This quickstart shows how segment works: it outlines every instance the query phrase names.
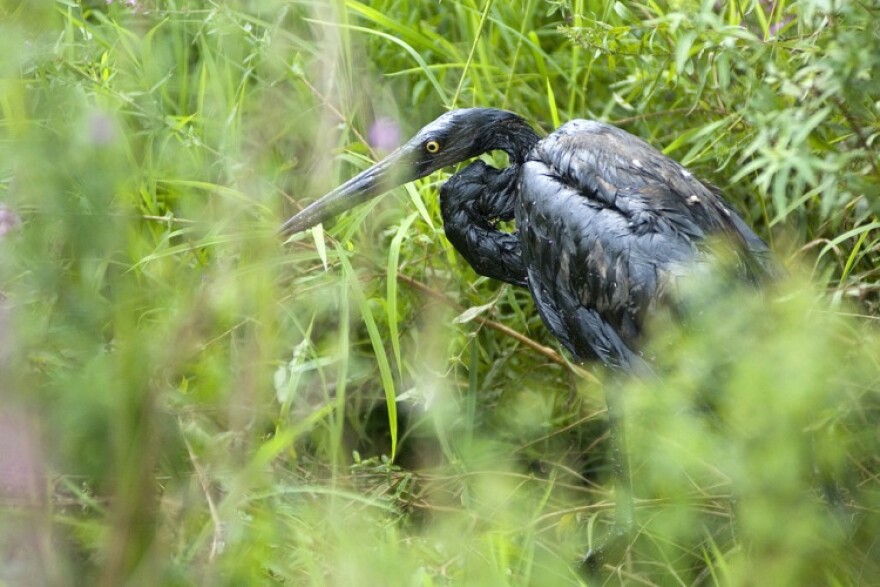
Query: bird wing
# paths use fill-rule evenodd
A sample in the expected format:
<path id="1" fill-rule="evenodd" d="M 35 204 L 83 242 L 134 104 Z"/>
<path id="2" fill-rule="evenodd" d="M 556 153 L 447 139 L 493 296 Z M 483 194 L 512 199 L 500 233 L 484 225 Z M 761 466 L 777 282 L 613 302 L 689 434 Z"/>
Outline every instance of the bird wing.
<path id="1" fill-rule="evenodd" d="M 701 239 L 714 234 L 722 234 L 751 250 L 766 250 L 766 245 L 726 203 L 717 189 L 695 178 L 688 170 L 641 139 L 609 124 L 587 120 L 575 120 L 566 124 L 539 144 L 531 154 L 532 159 L 545 163 L 584 195 L 599 204 L 618 209 L 644 230 L 651 231 L 658 222 L 665 229 L 675 230 L 692 239 Z"/>
<path id="2" fill-rule="evenodd" d="M 607 363 L 630 369 L 641 360 L 636 352 L 646 314 L 668 298 L 667 293 L 680 276 L 690 273 L 705 256 L 706 238 L 725 234 L 744 255 L 751 256 L 750 250 L 766 251 L 766 246 L 711 188 L 693 177 L 690 172 L 640 139 L 605 123 L 579 120 L 568 123 L 534 147 L 520 173 L 520 193 L 516 215 L 524 261 L 529 270 L 529 285 L 548 327 L 580 359 L 597 356 Z"/>

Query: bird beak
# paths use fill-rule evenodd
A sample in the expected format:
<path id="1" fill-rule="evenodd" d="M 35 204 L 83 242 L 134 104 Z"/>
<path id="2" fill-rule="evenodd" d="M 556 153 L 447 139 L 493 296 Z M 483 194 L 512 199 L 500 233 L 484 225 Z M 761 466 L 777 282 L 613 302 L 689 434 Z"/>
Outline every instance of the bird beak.
<path id="1" fill-rule="evenodd" d="M 281 226 L 280 233 L 287 235 L 293 235 L 323 222 L 372 198 L 380 195 L 396 187 L 428 174 L 426 173 L 417 173 L 411 145 L 406 144 L 383 160 L 372 166 L 325 195 L 289 219 Z"/>

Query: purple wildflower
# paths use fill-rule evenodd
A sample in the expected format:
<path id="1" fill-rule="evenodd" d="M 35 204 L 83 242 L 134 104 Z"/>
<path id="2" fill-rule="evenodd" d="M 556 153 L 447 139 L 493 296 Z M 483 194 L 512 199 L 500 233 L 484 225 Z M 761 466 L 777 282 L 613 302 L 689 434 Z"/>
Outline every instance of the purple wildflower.
<path id="1" fill-rule="evenodd" d="M 368 132 L 368 141 L 371 146 L 377 150 L 386 152 L 394 150 L 400 145 L 401 139 L 400 127 L 397 122 L 390 118 L 386 117 L 380 117 L 373 122 Z"/>
<path id="2" fill-rule="evenodd" d="M 0 445 L 3 449 L 0 453 L 0 495 L 29 501 L 38 499 L 44 487 L 43 474 L 43 459 L 38 440 L 32 426 L 32 419 L 22 412 L 7 407 L 8 411 L 0 415 Z"/>
<path id="3" fill-rule="evenodd" d="M 21 224 L 21 219 L 14 211 L 0 203 L 0 239 L 15 229 Z"/>
<path id="4" fill-rule="evenodd" d="M 112 118 L 107 114 L 103 112 L 94 112 L 89 116 L 88 123 L 89 139 L 94 144 L 98 146 L 106 146 L 113 142 L 116 137 L 116 129 Z"/>

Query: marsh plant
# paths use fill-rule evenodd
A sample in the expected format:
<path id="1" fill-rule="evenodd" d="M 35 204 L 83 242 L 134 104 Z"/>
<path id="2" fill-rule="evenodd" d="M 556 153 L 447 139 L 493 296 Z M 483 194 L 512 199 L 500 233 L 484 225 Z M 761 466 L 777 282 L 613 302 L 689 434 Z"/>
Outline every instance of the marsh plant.
<path id="1" fill-rule="evenodd" d="M 652 2 L 544 1 L 203 1 L 7 0 L 0 4 L 0 466 L 0 584 L 83 584 L 548 585 L 609 584 L 856 585 L 879 581 L 878 344 L 880 11 L 873 2 L 754 0 Z M 772 246 L 787 276 L 760 293 L 703 283 L 682 317 L 656 316 L 647 350 L 659 374 L 654 380 L 626 380 L 595 365 L 573 366 L 541 324 L 527 291 L 477 277 L 442 236 L 435 175 L 354 210 L 334 223 L 283 242 L 276 229 L 294 210 L 367 166 L 448 107 L 491 106 L 516 111 L 545 133 L 572 118 L 595 118 L 621 125 L 713 182 Z M 610 478 L 603 394 L 620 394 L 626 407 L 637 531 L 621 561 L 588 578 L 575 563 L 610 527 L 615 497 Z"/>

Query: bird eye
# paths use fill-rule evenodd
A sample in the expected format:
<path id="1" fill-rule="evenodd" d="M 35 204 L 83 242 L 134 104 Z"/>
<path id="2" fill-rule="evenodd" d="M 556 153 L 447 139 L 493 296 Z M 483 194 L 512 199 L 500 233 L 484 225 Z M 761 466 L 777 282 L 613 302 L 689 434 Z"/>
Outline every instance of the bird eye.
<path id="1" fill-rule="evenodd" d="M 433 154 L 439 152 L 440 148 L 440 144 L 436 141 L 432 140 L 425 143 L 425 148 L 427 152 Z"/>

